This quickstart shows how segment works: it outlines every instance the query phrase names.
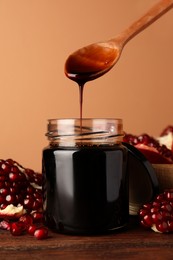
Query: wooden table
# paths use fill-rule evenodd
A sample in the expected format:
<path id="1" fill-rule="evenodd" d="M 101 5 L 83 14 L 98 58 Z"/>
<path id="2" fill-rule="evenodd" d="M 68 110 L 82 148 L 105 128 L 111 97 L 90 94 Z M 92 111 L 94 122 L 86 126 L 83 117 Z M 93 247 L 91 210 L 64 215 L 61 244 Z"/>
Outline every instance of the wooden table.
<path id="1" fill-rule="evenodd" d="M 49 232 L 49 238 L 45 240 L 36 240 L 34 237 L 27 235 L 15 237 L 11 235 L 8 231 L 0 231 L 0 260 L 42 260 L 46 259 L 50 260 L 54 259 L 63 260 L 92 260 L 99 259 L 103 260 L 130 259 L 136 259 L 138 260 L 143 259 L 148 260 L 152 259 L 157 260 L 161 259 L 168 260 L 173 260 L 173 234 L 164 234 L 156 233 L 150 230 L 146 230 L 141 227 L 135 217 L 131 217 L 127 230 L 117 233 L 107 235 L 87 236 L 77 236 L 65 235 Z"/>

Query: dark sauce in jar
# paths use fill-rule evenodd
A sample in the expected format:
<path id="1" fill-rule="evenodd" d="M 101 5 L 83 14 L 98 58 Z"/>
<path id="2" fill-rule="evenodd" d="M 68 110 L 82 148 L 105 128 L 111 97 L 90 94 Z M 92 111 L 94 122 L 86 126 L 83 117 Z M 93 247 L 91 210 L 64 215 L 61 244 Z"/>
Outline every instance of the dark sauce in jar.
<path id="1" fill-rule="evenodd" d="M 121 228 L 127 225 L 129 212 L 128 197 L 128 178 L 126 173 L 127 151 L 124 146 L 120 144 L 110 145 L 83 145 L 76 147 L 47 147 L 43 152 L 43 175 L 44 183 L 43 187 L 44 197 L 44 202 L 45 222 L 47 226 L 60 232 L 68 232 L 85 234 L 90 233 L 97 233 L 109 231 Z"/>

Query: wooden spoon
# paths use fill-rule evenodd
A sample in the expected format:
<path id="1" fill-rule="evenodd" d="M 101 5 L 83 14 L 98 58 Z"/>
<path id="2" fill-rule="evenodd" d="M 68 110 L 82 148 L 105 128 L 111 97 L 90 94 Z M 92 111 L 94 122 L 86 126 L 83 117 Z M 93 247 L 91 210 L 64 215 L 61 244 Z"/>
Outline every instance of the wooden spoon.
<path id="1" fill-rule="evenodd" d="M 69 56 L 65 64 L 65 72 L 66 76 L 75 81 L 79 83 L 79 82 L 84 83 L 90 80 L 93 80 L 101 76 L 107 72 L 113 67 L 120 57 L 122 51 L 126 43 L 160 17 L 168 11 L 173 7 L 173 0 L 161 0 L 154 6 L 144 15 L 116 37 L 110 40 L 104 42 L 96 43 L 89 45 L 78 50 Z"/>

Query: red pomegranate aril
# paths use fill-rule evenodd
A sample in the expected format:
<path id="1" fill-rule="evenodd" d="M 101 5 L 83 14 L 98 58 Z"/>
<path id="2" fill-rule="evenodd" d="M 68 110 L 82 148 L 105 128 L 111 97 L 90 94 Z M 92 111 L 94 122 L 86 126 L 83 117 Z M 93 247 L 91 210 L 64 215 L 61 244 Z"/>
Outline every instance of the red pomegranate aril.
<path id="1" fill-rule="evenodd" d="M 20 187 L 19 183 L 20 185 L 20 183 L 15 181 L 11 183 L 11 187 L 13 187 L 19 190 L 18 191 L 19 193 Z"/>
<path id="2" fill-rule="evenodd" d="M 33 202 L 32 209 L 35 210 L 37 210 L 42 206 L 37 200 Z"/>
<path id="3" fill-rule="evenodd" d="M 148 227 L 148 223 L 147 225 L 143 219 L 140 221 L 141 226 L 145 227 L 143 228 L 149 229 L 150 227 L 149 225 Z"/>
<path id="4" fill-rule="evenodd" d="M 45 227 L 41 227 L 37 229 L 36 229 L 34 233 L 34 237 L 35 237 L 40 240 L 43 239 L 47 238 L 48 236 L 48 229 Z"/>
<path id="5" fill-rule="evenodd" d="M 144 222 L 146 226 L 151 227 L 153 223 L 152 217 L 149 215 L 145 215 L 143 219 Z"/>
<path id="6" fill-rule="evenodd" d="M 164 221 L 160 223 L 156 223 L 156 227 L 159 232 L 165 233 L 169 231 L 168 225 L 166 221 Z"/>
<path id="7" fill-rule="evenodd" d="M 173 221 L 168 221 L 168 230 L 171 232 L 173 232 Z"/>
<path id="8" fill-rule="evenodd" d="M 0 222 L 0 229 L 6 230 L 10 230 L 11 227 L 10 222 L 6 221 L 8 220 L 3 220 L 1 221 Z"/>
<path id="9" fill-rule="evenodd" d="M 1 204 L 0 205 L 0 209 L 2 210 L 6 208 L 7 206 L 7 204 L 3 203 Z"/>
<path id="10" fill-rule="evenodd" d="M 19 173 L 19 170 L 17 166 L 11 166 L 10 170 L 12 174 L 13 173 Z"/>
<path id="11" fill-rule="evenodd" d="M 144 217 L 148 212 L 148 210 L 147 210 L 143 208 L 144 209 L 141 209 L 139 213 L 140 217 Z"/>
<path id="12" fill-rule="evenodd" d="M 19 192 L 18 188 L 12 187 L 10 189 L 10 193 L 13 194 L 17 194 Z"/>
<path id="13" fill-rule="evenodd" d="M 36 189 L 34 195 L 35 198 L 39 198 L 42 197 L 42 194 L 40 190 Z"/>
<path id="14" fill-rule="evenodd" d="M 169 204 L 163 204 L 161 207 L 161 209 L 166 211 L 171 212 L 173 209 L 171 205 Z"/>
<path id="15" fill-rule="evenodd" d="M 162 194 L 164 193 L 160 194 L 156 197 L 156 201 L 158 202 L 162 202 L 166 199 L 164 199 L 164 194 Z"/>
<path id="16" fill-rule="evenodd" d="M 0 194 L 0 204 L 2 204 L 6 202 L 5 197 L 4 196 Z"/>
<path id="17" fill-rule="evenodd" d="M 152 207 L 150 210 L 151 213 L 158 213 L 160 209 L 159 207 Z"/>
<path id="18" fill-rule="evenodd" d="M 153 215 L 151 216 L 153 221 L 152 224 L 160 223 L 162 221 L 163 217 L 160 213 L 153 213 L 155 214 L 151 214 Z"/>
<path id="19" fill-rule="evenodd" d="M 9 181 L 15 182 L 20 180 L 20 178 L 18 173 L 9 173 Z"/>
<path id="20" fill-rule="evenodd" d="M 143 207 L 144 209 L 149 210 L 152 208 L 152 204 L 150 203 L 146 203 L 148 204 L 144 204 Z"/>
<path id="21" fill-rule="evenodd" d="M 32 198 L 25 198 L 23 204 L 24 202 L 24 207 L 28 209 L 32 209 L 32 208 L 34 201 Z"/>
<path id="22" fill-rule="evenodd" d="M 43 201 L 42 197 L 39 197 L 36 199 L 37 201 L 40 205 L 41 208 L 42 206 Z"/>
<path id="23" fill-rule="evenodd" d="M 173 190 L 165 192 L 166 198 L 171 201 L 173 201 Z"/>
<path id="24" fill-rule="evenodd" d="M 154 208 L 158 208 L 156 209 L 160 208 L 160 203 L 158 201 L 154 201 L 152 204 L 153 209 Z"/>
<path id="25" fill-rule="evenodd" d="M 9 172 L 10 168 L 8 164 L 6 163 L 2 163 L 1 165 L 1 169 L 4 174 Z"/>
<path id="26" fill-rule="evenodd" d="M 171 214 L 169 212 L 165 211 L 164 211 L 162 212 L 161 213 L 161 214 L 163 218 L 163 219 L 167 221 L 168 220 L 173 220 Z"/>
<path id="27" fill-rule="evenodd" d="M 3 182 L 7 180 L 9 178 L 5 175 L 0 175 L 0 182 Z"/>
<path id="28" fill-rule="evenodd" d="M 34 223 L 41 222 L 43 221 L 43 213 L 39 212 L 33 212 L 32 215 Z"/>
<path id="29" fill-rule="evenodd" d="M 31 185 L 27 187 L 27 194 L 33 194 L 35 190 Z"/>
<path id="30" fill-rule="evenodd" d="M 5 199 L 6 199 L 6 203 L 7 202 L 10 204 L 14 204 L 16 201 L 16 196 L 12 194 L 8 194 L 10 195 L 7 195 Z"/>
<path id="31" fill-rule="evenodd" d="M 1 180 L 0 185 L 0 189 L 6 187 L 6 186 L 5 182 L 2 182 Z"/>
<path id="32" fill-rule="evenodd" d="M 28 234 L 33 235 L 34 235 L 35 232 L 37 228 L 37 226 L 33 224 L 29 226 L 27 230 Z"/>
<path id="33" fill-rule="evenodd" d="M 6 196 L 8 193 L 9 195 L 9 190 L 6 188 L 1 188 L 0 190 L 0 194 L 3 194 L 1 195 Z"/>
<path id="34" fill-rule="evenodd" d="M 17 236 L 22 235 L 26 229 L 25 224 L 22 222 L 14 222 L 12 223 L 11 224 L 10 231 L 12 235 Z"/>
<path id="35" fill-rule="evenodd" d="M 18 194 L 17 196 L 16 194 L 16 200 L 18 204 L 19 204 L 19 203 L 23 205 L 23 198 L 22 194 Z"/>
<path id="36" fill-rule="evenodd" d="M 26 226 L 27 227 L 28 227 L 33 224 L 33 219 L 31 215 L 27 214 L 23 215 L 19 218 L 19 221 L 24 223 Z"/>

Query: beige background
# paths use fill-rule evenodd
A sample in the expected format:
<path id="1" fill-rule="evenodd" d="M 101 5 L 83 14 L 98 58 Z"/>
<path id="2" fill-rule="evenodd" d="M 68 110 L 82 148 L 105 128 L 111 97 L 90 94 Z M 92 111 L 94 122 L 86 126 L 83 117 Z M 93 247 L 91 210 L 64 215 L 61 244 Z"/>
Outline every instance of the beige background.
<path id="1" fill-rule="evenodd" d="M 155 0 L 72 0 L 0 0 L 0 98 L 0 159 L 13 158 L 25 166 L 41 171 L 41 158 L 42 148 L 48 144 L 45 136 L 47 120 L 48 118 L 79 117 L 79 103 L 78 88 L 76 84 L 65 77 L 64 72 L 64 63 L 69 54 L 79 48 L 91 43 L 111 38 L 127 27 L 130 23 L 138 18 L 151 6 L 158 1 Z M 84 93 L 84 117 L 118 117 L 123 118 L 125 131 L 137 134 L 144 132 L 157 136 L 166 125 L 173 124 L 172 110 L 173 94 L 173 9 L 128 43 L 124 50 L 121 58 L 117 64 L 109 73 L 98 79 L 87 84 Z"/>

